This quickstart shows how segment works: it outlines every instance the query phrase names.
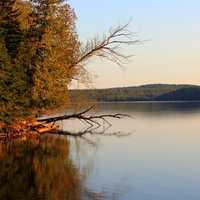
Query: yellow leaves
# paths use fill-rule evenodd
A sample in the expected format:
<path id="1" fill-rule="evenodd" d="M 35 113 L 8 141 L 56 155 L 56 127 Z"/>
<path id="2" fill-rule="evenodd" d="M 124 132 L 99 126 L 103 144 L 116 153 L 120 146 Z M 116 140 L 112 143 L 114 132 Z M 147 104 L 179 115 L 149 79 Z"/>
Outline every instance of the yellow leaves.
<path id="1" fill-rule="evenodd" d="M 17 0 L 15 5 L 15 9 L 19 10 L 20 14 L 18 17 L 18 20 L 20 24 L 21 28 L 21 29 L 28 30 L 32 24 L 33 23 L 30 17 L 29 16 L 30 12 L 31 14 L 31 4 L 27 1 L 23 1 Z"/>
<path id="2" fill-rule="evenodd" d="M 54 106 L 58 107 L 68 103 L 68 87 L 72 78 L 82 76 L 82 71 L 80 74 L 80 68 L 74 66 L 80 55 L 80 45 L 75 28 L 75 14 L 69 5 L 59 0 L 35 0 L 32 5 L 30 1 L 16 0 L 14 7 L 15 10 L 18 10 L 19 16 L 17 16 L 16 23 L 19 23 L 20 32 L 22 36 L 18 46 L 17 45 L 16 60 L 15 58 L 16 64 L 20 66 L 19 79 L 13 77 L 13 82 L 15 82 L 16 91 L 21 90 L 18 85 L 22 86 L 23 90 L 20 100 L 20 108 L 22 108 L 23 103 L 28 106 L 24 109 L 33 108 L 38 108 L 39 110 L 44 108 Z M 16 97 L 17 102 L 19 102 L 18 96 L 14 94 Z M 3 71 L 0 76 L 5 76 Z"/>

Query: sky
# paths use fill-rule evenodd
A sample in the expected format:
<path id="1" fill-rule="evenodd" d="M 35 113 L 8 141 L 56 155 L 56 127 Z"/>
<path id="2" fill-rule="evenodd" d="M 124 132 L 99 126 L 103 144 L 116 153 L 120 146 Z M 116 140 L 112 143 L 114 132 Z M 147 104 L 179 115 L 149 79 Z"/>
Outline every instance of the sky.
<path id="1" fill-rule="evenodd" d="M 123 52 L 135 55 L 122 68 L 112 63 L 94 59 L 87 63 L 86 69 L 91 73 L 92 81 L 91 88 L 103 88 L 133 86 L 145 84 L 162 83 L 185 84 L 200 84 L 200 1 L 198 0 L 111 0 L 68 0 L 68 2 L 75 10 L 77 17 L 77 29 L 80 38 L 83 42 L 97 35 L 101 35 L 107 32 L 110 27 L 116 26 L 127 22 L 132 19 L 129 29 L 136 34 L 135 38 L 144 41 L 142 44 L 124 48 Z M 74 82 L 73 87 L 85 87 Z"/>

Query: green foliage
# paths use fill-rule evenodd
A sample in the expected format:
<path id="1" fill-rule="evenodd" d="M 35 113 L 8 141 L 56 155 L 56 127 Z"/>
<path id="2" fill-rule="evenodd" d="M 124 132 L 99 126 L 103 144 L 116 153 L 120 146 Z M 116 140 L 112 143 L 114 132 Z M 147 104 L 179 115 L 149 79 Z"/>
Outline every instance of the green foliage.
<path id="1" fill-rule="evenodd" d="M 23 70 L 19 64 L 15 64 L 13 69 L 13 65 L 11 63 L 10 58 L 7 52 L 6 46 L 5 46 L 3 41 L 1 39 L 0 42 L 0 119 L 6 122 L 8 122 L 14 117 L 16 117 L 24 114 L 25 113 L 25 109 L 24 109 L 27 105 L 28 104 L 28 100 L 26 97 L 26 84 L 25 80 L 26 76 Z"/>
<path id="2" fill-rule="evenodd" d="M 0 120 L 6 122 L 10 122 L 19 117 L 19 118 L 51 108 L 56 108 L 62 106 L 68 102 L 68 95 L 67 90 L 70 82 L 79 72 L 79 68 L 74 66 L 79 56 L 79 48 L 80 44 L 75 29 L 75 14 L 69 5 L 62 0 L 33 0 L 28 2 L 20 0 L 6 0 L 0 2 L 0 89 Z"/>
<path id="3" fill-rule="evenodd" d="M 17 20 L 19 13 L 15 8 L 15 0 L 8 0 L 4 1 L 1 1 L 0 6 L 1 9 L 0 20 L 0 75 L 0 119 L 5 122 L 9 122 L 16 117 L 24 115 L 24 109 L 27 104 L 27 99 L 24 97 L 26 93 L 26 85 L 25 81 L 26 77 L 22 64 L 18 62 L 17 58 L 18 50 L 20 46 L 23 35 L 23 33 L 20 29 L 19 24 Z"/>

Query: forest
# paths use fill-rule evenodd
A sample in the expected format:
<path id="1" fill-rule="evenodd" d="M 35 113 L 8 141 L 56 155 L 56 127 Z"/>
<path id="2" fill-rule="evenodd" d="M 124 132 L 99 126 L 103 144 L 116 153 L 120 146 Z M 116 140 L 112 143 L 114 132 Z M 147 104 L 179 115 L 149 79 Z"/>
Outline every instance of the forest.
<path id="1" fill-rule="evenodd" d="M 153 84 L 149 85 L 146 85 L 131 87 L 114 88 L 106 89 L 91 89 L 83 90 L 85 89 L 79 90 L 70 90 L 70 95 L 72 99 L 80 98 L 80 96 L 93 102 L 105 102 L 128 101 L 196 101 L 200 100 L 200 87 L 198 86 L 192 85 L 188 85 L 162 84 Z"/>
<path id="2" fill-rule="evenodd" d="M 110 28 L 107 34 L 102 34 L 102 37 L 95 37 L 82 44 L 76 29 L 76 22 L 77 18 L 73 9 L 67 1 L 61 0 L 6 0 L 0 2 L 0 133 L 13 134 L 20 133 L 25 130 L 30 131 L 37 130 L 34 127 L 42 125 L 36 120 L 39 115 L 59 112 L 69 106 L 71 102 L 69 91 L 70 84 L 74 80 L 83 83 L 87 83 L 90 78 L 90 74 L 86 67 L 91 57 L 95 57 L 109 60 L 117 65 L 122 65 L 125 60 L 129 58 L 129 55 L 125 55 L 121 53 L 120 48 L 126 45 L 134 45 L 139 42 L 136 38 L 132 37 L 132 33 L 128 30 L 129 23 Z M 82 116 L 80 111 L 78 117 L 83 117 L 88 123 L 88 120 Z"/>

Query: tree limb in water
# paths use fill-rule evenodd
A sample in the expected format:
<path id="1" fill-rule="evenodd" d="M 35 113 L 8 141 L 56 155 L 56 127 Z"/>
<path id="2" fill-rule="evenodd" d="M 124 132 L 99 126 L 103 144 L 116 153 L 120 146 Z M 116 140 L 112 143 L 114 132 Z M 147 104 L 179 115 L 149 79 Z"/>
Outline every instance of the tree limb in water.
<path id="1" fill-rule="evenodd" d="M 94 110 L 94 106 L 92 106 L 78 113 L 71 114 L 59 116 L 47 118 L 42 119 L 38 119 L 37 121 L 42 123 L 42 122 L 46 123 L 50 123 L 60 121 L 71 119 L 79 119 L 77 120 L 83 121 L 90 125 L 90 127 L 96 126 L 99 127 L 102 125 L 100 121 L 107 123 L 108 125 L 112 125 L 111 124 L 108 120 L 110 118 L 121 119 L 125 117 L 130 117 L 129 115 L 120 113 L 111 114 L 93 115 L 88 115 L 88 111 L 89 113 L 93 108 Z"/>
<path id="2" fill-rule="evenodd" d="M 111 123 L 107 120 L 110 118 L 121 119 L 125 117 L 130 117 L 129 115 L 120 113 L 113 114 L 91 115 L 89 113 L 93 108 L 94 110 L 94 106 L 92 106 L 82 111 L 77 113 L 59 116 L 55 117 L 51 117 L 42 119 L 37 119 L 37 121 L 33 120 L 34 121 L 25 121 L 18 124 L 16 124 L 8 128 L 9 127 L 5 127 L 1 129 L 0 130 L 0 141 L 7 142 L 12 140 L 13 139 L 17 138 L 21 138 L 26 140 L 27 138 L 36 139 L 40 134 L 47 133 L 53 133 L 63 135 L 68 135 L 80 137 L 87 134 L 104 134 L 107 129 L 103 126 L 103 131 L 97 131 L 100 126 L 107 124 L 109 129 L 110 125 L 111 127 Z M 83 131 L 80 131 L 76 133 L 71 133 L 67 131 L 61 130 L 59 128 L 55 123 L 56 122 L 64 120 L 68 120 L 69 119 L 77 119 L 81 121 L 86 122 L 89 126 L 88 128 Z M 110 135 L 115 135 L 119 136 L 122 135 L 119 131 L 118 133 L 113 133 Z"/>

